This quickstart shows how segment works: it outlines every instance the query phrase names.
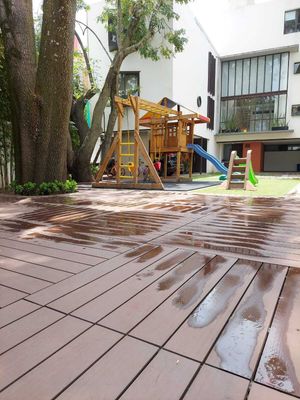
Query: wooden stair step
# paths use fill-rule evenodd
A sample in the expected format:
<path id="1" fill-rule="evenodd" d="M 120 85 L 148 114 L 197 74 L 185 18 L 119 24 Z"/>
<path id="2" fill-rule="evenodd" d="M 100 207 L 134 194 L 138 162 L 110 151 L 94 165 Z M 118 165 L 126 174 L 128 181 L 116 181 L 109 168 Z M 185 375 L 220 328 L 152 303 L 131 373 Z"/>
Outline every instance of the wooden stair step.
<path id="1" fill-rule="evenodd" d="M 240 159 L 235 159 L 233 164 L 234 166 L 242 164 L 246 164 L 246 158 L 238 158 Z"/>
<path id="2" fill-rule="evenodd" d="M 231 176 L 231 180 L 244 180 L 245 178 L 245 174 L 240 174 L 238 175 L 233 175 Z"/>
<path id="3" fill-rule="evenodd" d="M 232 171 L 233 172 L 244 172 L 246 170 L 246 166 L 242 165 L 244 166 L 233 166 Z"/>

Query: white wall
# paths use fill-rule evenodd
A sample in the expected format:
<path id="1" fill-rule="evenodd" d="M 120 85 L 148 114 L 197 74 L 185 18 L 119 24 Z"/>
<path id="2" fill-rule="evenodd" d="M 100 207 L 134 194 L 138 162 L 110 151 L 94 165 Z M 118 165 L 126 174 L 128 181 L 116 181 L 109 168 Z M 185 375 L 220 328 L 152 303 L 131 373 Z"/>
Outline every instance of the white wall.
<path id="1" fill-rule="evenodd" d="M 217 53 L 194 14 L 189 6 L 176 4 L 175 11 L 180 15 L 180 19 L 174 23 L 175 30 L 184 27 L 188 41 L 184 48 L 184 52 L 176 54 L 173 63 L 173 80 L 174 100 L 192 110 L 202 115 L 207 116 L 208 76 L 208 53 L 210 52 L 217 58 Z M 208 139 L 208 152 L 218 155 L 214 135 L 215 131 L 208 130 L 205 124 L 200 124 L 196 126 L 196 135 Z M 218 105 L 217 97 L 215 97 L 215 127 L 217 127 Z M 214 170 L 212 164 L 207 161 L 207 171 L 210 172 Z M 199 95 L 202 99 L 202 103 L 201 107 L 197 107 L 197 98 Z M 218 81 L 216 81 L 216 95 L 218 92 Z M 185 112 L 189 113 L 189 111 L 183 110 Z M 217 70 L 219 64 L 217 63 Z"/>
<path id="2" fill-rule="evenodd" d="M 247 52 L 291 45 L 299 42 L 299 33 L 283 35 L 284 21 L 284 11 L 300 8 L 300 4 L 299 0 L 273 0 L 261 3 L 253 0 L 218 0 L 211 0 L 211 3 L 215 3 L 215 8 L 209 15 L 205 13 L 205 7 L 200 11 L 200 5 L 198 0 L 199 8 L 199 17 L 201 22 L 211 38 L 220 56 L 243 53 Z M 203 15 L 203 20 L 200 16 Z"/>

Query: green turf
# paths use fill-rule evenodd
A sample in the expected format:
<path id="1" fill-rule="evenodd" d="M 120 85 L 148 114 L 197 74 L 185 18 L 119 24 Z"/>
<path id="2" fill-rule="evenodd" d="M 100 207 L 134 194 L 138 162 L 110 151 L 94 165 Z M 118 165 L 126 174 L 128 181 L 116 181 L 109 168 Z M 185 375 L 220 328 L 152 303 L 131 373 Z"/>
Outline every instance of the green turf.
<path id="1" fill-rule="evenodd" d="M 218 181 L 220 176 L 220 173 L 204 173 L 206 174 L 193 175 L 193 181 Z"/>
<path id="2" fill-rule="evenodd" d="M 219 186 L 215 186 L 197 190 L 193 191 L 193 193 L 205 194 L 224 195 L 234 195 L 254 197 L 266 196 L 270 197 L 280 197 L 285 195 L 299 184 L 300 184 L 300 179 L 291 179 L 269 178 L 262 178 L 258 177 L 259 181 L 256 191 L 232 190 L 225 190 Z M 208 178 L 204 180 L 217 180 L 215 179 Z"/>

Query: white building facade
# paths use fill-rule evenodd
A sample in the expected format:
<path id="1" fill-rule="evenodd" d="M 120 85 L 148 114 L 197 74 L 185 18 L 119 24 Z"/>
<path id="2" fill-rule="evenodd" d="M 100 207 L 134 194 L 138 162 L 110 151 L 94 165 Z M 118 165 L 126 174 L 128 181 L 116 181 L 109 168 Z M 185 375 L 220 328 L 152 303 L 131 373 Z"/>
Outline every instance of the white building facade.
<path id="1" fill-rule="evenodd" d="M 245 154 L 248 149 L 253 149 L 253 162 L 255 171 L 276 172 L 294 172 L 300 169 L 300 57 L 299 49 L 300 37 L 300 0 L 274 0 L 256 5 L 254 0 L 232 0 L 231 5 L 222 17 L 223 25 L 222 34 L 215 40 L 219 52 L 221 65 L 220 114 L 220 129 L 216 136 L 216 141 L 223 149 L 223 158 L 228 158 L 231 150 L 237 150 L 240 156 Z"/>

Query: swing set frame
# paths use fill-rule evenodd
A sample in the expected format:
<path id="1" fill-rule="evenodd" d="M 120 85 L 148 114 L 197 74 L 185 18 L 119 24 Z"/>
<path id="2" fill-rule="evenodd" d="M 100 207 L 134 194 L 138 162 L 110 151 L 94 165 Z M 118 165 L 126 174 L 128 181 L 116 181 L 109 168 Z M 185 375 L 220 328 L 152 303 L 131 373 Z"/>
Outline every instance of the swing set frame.
<path id="1" fill-rule="evenodd" d="M 114 100 L 116 104 L 118 116 L 118 129 L 112 144 L 105 157 L 96 175 L 95 180 L 91 186 L 96 187 L 126 188 L 149 189 L 164 189 L 163 183 L 153 164 L 155 159 L 163 157 L 164 164 L 163 175 L 164 180 L 180 182 L 181 157 L 185 152 L 188 162 L 189 179 L 191 180 L 192 176 L 193 153 L 192 150 L 187 148 L 188 144 L 193 143 L 195 123 L 208 123 L 210 119 L 195 113 L 183 115 L 179 105 L 176 110 L 172 109 L 160 104 L 153 103 L 135 96 L 130 96 L 126 99 L 116 96 Z M 134 133 L 132 142 L 129 141 L 129 136 L 127 132 L 127 142 L 123 140 L 123 121 L 125 116 L 124 107 L 129 107 L 133 110 L 134 116 Z M 115 181 L 105 180 L 104 175 L 107 165 L 114 153 L 115 155 L 117 171 Z M 175 177 L 167 178 L 167 172 L 168 154 L 177 154 L 176 170 Z M 144 182 L 140 180 L 139 173 L 139 157 L 142 156 L 149 171 L 149 182 Z M 143 142 L 140 136 L 140 126 L 147 127 L 150 131 L 150 142 L 149 155 Z M 124 176 L 121 173 L 121 168 L 125 168 L 131 173 Z M 123 163 L 124 157 L 132 157 L 132 162 Z M 140 110 L 148 112 L 140 119 Z M 123 151 L 126 147 L 127 151 Z"/>

